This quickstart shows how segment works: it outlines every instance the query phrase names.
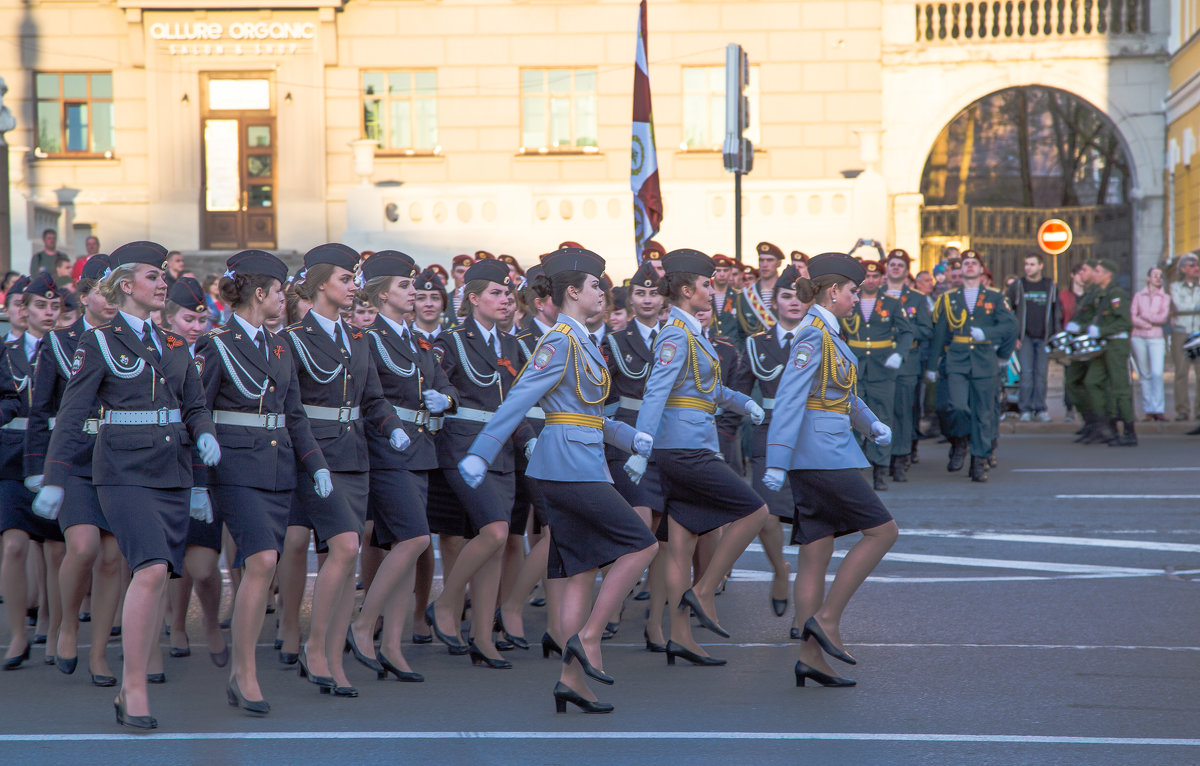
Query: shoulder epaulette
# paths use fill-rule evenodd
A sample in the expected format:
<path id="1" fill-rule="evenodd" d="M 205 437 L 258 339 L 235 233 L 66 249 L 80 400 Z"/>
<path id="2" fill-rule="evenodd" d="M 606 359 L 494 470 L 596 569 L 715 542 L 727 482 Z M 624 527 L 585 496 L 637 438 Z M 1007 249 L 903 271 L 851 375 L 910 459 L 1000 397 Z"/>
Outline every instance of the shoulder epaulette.
<path id="1" fill-rule="evenodd" d="M 217 327 L 212 329 L 205 333 L 205 337 L 217 337 L 229 331 L 227 327 Z"/>
<path id="2" fill-rule="evenodd" d="M 554 332 L 558 332 L 564 334 L 569 334 L 571 327 L 566 323 L 559 323 L 551 330 Z"/>
<path id="3" fill-rule="evenodd" d="M 291 324 L 286 327 L 284 331 L 291 331 L 300 329 L 304 327 L 303 321 L 298 321 Z"/>
<path id="4" fill-rule="evenodd" d="M 825 322 L 819 317 L 815 316 L 812 317 L 811 326 L 813 326 L 820 330 L 825 330 Z"/>
<path id="5" fill-rule="evenodd" d="M 685 330 L 687 330 L 687 326 L 685 322 L 678 318 L 673 318 L 669 324 L 671 326 L 675 326 Z"/>

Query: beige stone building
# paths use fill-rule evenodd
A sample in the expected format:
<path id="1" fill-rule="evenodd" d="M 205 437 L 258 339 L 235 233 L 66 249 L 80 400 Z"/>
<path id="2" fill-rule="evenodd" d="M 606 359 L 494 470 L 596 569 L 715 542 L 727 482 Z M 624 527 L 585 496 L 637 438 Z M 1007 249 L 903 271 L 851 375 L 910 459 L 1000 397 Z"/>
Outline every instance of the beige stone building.
<path id="1" fill-rule="evenodd" d="M 566 238 L 580 241 L 614 260 L 615 274 L 632 268 L 633 258 L 630 134 L 637 0 L 207 0 L 1 0 L 0 68 L 19 127 L 9 133 L 14 266 L 22 266 L 45 224 L 59 227 L 67 250 L 80 252 L 84 235 L 94 232 L 106 246 L 145 237 L 185 251 L 226 251 L 250 246 L 301 252 L 321 241 L 342 240 L 362 249 L 402 248 L 426 262 L 477 249 L 511 253 L 528 263 Z M 733 253 L 733 178 L 721 163 L 725 45 L 740 42 L 752 63 L 750 136 L 759 150 L 744 187 L 743 249 L 762 239 L 811 253 L 848 248 L 861 236 L 918 252 L 922 242 L 921 171 L 937 133 L 960 111 L 989 92 L 1020 84 L 1043 84 L 1076 92 L 1110 117 L 1127 144 L 1135 180 L 1133 251 L 1136 262 L 1158 258 L 1163 248 L 1163 161 L 1168 13 L 1164 2 L 1112 0 L 1104 6 L 1045 0 L 1006 5 L 902 2 L 896 0 L 649 0 L 649 55 L 658 159 L 665 203 L 662 243 Z"/>
<path id="2" fill-rule="evenodd" d="M 1164 223 L 1168 245 L 1166 256 L 1170 260 L 1179 254 L 1200 249 L 1200 158 L 1197 154 L 1197 137 L 1200 133 L 1200 0 L 1172 0 L 1170 46 L 1172 53 L 1169 70 L 1170 92 L 1167 101 L 1167 186 L 1169 198 L 1168 214 Z"/>

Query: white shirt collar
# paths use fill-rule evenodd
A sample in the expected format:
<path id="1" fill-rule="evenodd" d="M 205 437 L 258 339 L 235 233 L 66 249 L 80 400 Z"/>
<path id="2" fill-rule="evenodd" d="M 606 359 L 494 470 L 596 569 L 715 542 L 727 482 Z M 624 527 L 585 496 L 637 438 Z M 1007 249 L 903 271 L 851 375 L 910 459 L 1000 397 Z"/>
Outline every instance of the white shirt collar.
<path id="1" fill-rule="evenodd" d="M 36 338 L 30 333 L 26 332 L 24 335 L 24 348 L 27 359 L 31 357 L 42 339 Z"/>
<path id="2" fill-rule="evenodd" d="M 840 322 L 830 311 L 819 305 L 814 303 L 809 311 L 815 311 L 825 324 L 828 329 L 835 335 L 840 335 Z"/>
<path id="3" fill-rule="evenodd" d="M 795 327 L 790 330 L 786 330 L 780 325 L 776 325 L 776 332 L 777 340 L 781 348 L 786 350 L 795 340 L 800 330 L 800 326 Z M 786 346 L 784 336 L 789 333 L 791 333 L 792 337 Z"/>
<path id="4" fill-rule="evenodd" d="M 681 319 L 685 324 L 691 333 L 697 335 L 703 335 L 703 330 L 698 319 L 691 314 L 677 307 L 672 306 L 669 317 Z"/>
<path id="5" fill-rule="evenodd" d="M 83 327 L 85 332 L 94 329 L 95 326 L 90 324 L 87 320 L 86 316 L 82 317 Z"/>
<path id="6" fill-rule="evenodd" d="M 124 319 L 129 326 L 140 338 L 144 338 L 145 330 L 145 326 L 148 321 L 127 313 L 119 309 L 119 313 Z"/>
<path id="7" fill-rule="evenodd" d="M 533 321 L 536 328 L 544 335 L 553 329 L 553 325 L 548 325 L 544 324 L 534 315 Z"/>
<path id="8" fill-rule="evenodd" d="M 7 335 L 5 339 L 5 344 L 10 343 L 20 339 L 23 334 L 15 334 L 10 331 Z"/>
<path id="9" fill-rule="evenodd" d="M 495 350 L 496 345 L 493 339 L 496 335 L 497 328 L 495 324 L 489 329 L 485 329 L 478 321 L 472 318 L 472 321 L 478 329 L 485 344 Z"/>
<path id="10" fill-rule="evenodd" d="M 414 325 L 412 329 L 416 332 L 420 333 L 430 339 L 435 339 L 442 333 L 442 327 L 440 326 L 435 327 L 432 331 L 426 331 L 419 327 Z"/>
<path id="11" fill-rule="evenodd" d="M 246 332 L 251 340 L 253 342 L 259 333 L 264 331 L 261 325 L 257 327 L 251 325 L 243 318 L 235 313 L 232 316 L 242 327 Z"/>
<path id="12" fill-rule="evenodd" d="M 593 331 L 585 329 L 585 334 L 589 336 L 595 336 L 597 344 L 602 343 L 607 331 L 607 326 L 602 324 L 600 327 Z"/>
<path id="13" fill-rule="evenodd" d="M 659 324 L 648 326 L 644 324 L 639 320 L 635 318 L 633 322 L 647 347 L 651 346 L 650 336 L 651 332 L 659 331 L 661 328 Z"/>
<path id="14" fill-rule="evenodd" d="M 403 337 L 405 332 L 409 332 L 407 321 L 398 323 L 381 313 L 379 313 L 378 317 L 383 319 L 394 331 L 398 336 Z"/>
<path id="15" fill-rule="evenodd" d="M 559 314 L 557 321 L 560 323 L 568 323 L 581 338 L 588 338 L 589 334 L 590 334 L 585 326 L 576 320 L 565 314 Z"/>
<path id="16" fill-rule="evenodd" d="M 331 339 L 336 341 L 335 328 L 343 325 L 340 317 L 336 320 L 332 320 L 328 319 L 314 311 L 310 310 L 310 314 Z M 347 334 L 344 325 L 342 331 L 343 339 Z"/>

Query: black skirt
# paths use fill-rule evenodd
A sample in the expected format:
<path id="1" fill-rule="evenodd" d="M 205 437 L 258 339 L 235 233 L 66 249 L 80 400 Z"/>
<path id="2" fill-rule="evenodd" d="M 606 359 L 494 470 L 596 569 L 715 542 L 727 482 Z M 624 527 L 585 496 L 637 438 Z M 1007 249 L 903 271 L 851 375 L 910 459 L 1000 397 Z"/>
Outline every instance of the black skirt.
<path id="1" fill-rule="evenodd" d="M 288 526 L 305 526 L 314 530 L 319 541 L 328 541 L 338 534 L 353 532 L 361 538 L 365 525 L 369 491 L 369 473 L 364 472 L 331 472 L 333 491 L 328 498 L 320 498 L 316 494 L 313 482 L 301 479 L 294 489 Z"/>
<path id="2" fill-rule="evenodd" d="M 516 473 L 511 471 L 504 473 L 487 471 L 481 484 L 474 489 L 468 486 L 457 468 L 442 469 L 443 476 L 457 498 L 467 519 L 470 531 L 467 537 L 474 537 L 486 525 L 500 521 L 510 523 L 514 503 L 516 484 Z"/>
<path id="3" fill-rule="evenodd" d="M 221 519 L 228 527 L 237 549 L 237 565 L 241 565 L 247 557 L 268 550 L 274 550 L 278 555 L 282 552 L 293 492 L 289 490 L 277 491 L 233 485 L 219 485 L 209 489 L 215 504 L 220 509 Z"/>
<path id="4" fill-rule="evenodd" d="M 207 488 L 213 518 L 213 522 L 207 522 L 194 518 L 189 518 L 189 524 L 186 543 L 187 547 L 203 547 L 220 552 L 222 545 L 222 529 L 223 519 L 221 509 L 230 505 L 217 502 L 217 497 L 212 488 Z"/>
<path id="5" fill-rule="evenodd" d="M 64 483 L 64 501 L 57 519 L 58 524 L 63 533 L 69 527 L 81 524 L 95 526 L 104 532 L 110 532 L 94 486 L 89 478 L 72 475 L 68 475 Z"/>
<path id="6" fill-rule="evenodd" d="M 26 488 L 20 480 L 0 480 L 0 533 L 13 529 L 24 531 L 35 542 L 53 541 L 62 542 L 64 537 L 57 521 L 40 517 L 33 513 L 32 505 L 35 495 Z"/>
<path id="7" fill-rule="evenodd" d="M 578 483 L 543 480 L 539 482 L 545 499 L 550 532 L 550 544 L 546 576 L 551 579 L 565 578 L 605 566 L 626 554 L 644 550 L 655 543 L 654 536 L 644 522 L 611 484 L 600 482 Z"/>
<path id="8" fill-rule="evenodd" d="M 425 512 L 429 471 L 402 470 L 371 470 L 370 475 L 370 491 L 369 510 L 374 523 L 371 545 L 382 548 L 429 534 L 429 526 Z"/>
<path id="9" fill-rule="evenodd" d="M 447 480 L 443 469 L 434 469 L 429 472 L 426 512 L 429 531 L 434 534 L 459 537 L 467 537 L 471 535 L 470 523 L 462 506 Z"/>
<path id="10" fill-rule="evenodd" d="M 753 486 L 756 493 L 765 500 L 771 514 L 783 520 L 790 522 L 795 515 L 793 497 L 787 480 L 785 479 L 783 487 L 778 491 L 774 491 L 768 488 L 763 484 L 762 479 L 766 469 L 764 456 L 752 458 Z"/>
<path id="11" fill-rule="evenodd" d="M 857 468 L 830 470 L 790 470 L 788 474 L 795 505 L 795 514 L 791 542 L 803 545 L 830 536 L 837 537 L 877 527 L 894 519 Z"/>
<path id="12" fill-rule="evenodd" d="M 657 513 L 662 513 L 665 508 L 661 475 L 656 462 L 651 459 L 640 482 L 635 485 L 622 468 L 630 456 L 623 452 L 617 452 L 616 457 L 609 455 L 608 467 L 613 480 L 613 484 L 617 491 L 632 507 L 647 507 Z"/>
<path id="13" fill-rule="evenodd" d="M 539 488 L 537 479 L 527 476 L 522 470 L 516 473 L 515 498 L 511 516 L 509 534 L 520 536 L 525 534 L 531 513 L 534 517 L 533 532 L 537 534 L 545 523 L 545 500 Z"/>
<path id="14" fill-rule="evenodd" d="M 166 563 L 171 574 L 178 576 L 182 574 L 189 520 L 190 488 L 161 489 L 122 485 L 102 485 L 95 488 L 110 529 L 116 538 L 120 549 L 133 572 L 157 563 Z"/>
<path id="15" fill-rule="evenodd" d="M 728 464 L 713 451 L 705 449 L 655 449 L 653 453 L 661 474 L 667 515 L 693 534 L 701 535 L 751 514 L 763 506 L 764 502 Z M 668 525 L 665 521 L 659 525 L 658 538 L 665 541 Z"/>

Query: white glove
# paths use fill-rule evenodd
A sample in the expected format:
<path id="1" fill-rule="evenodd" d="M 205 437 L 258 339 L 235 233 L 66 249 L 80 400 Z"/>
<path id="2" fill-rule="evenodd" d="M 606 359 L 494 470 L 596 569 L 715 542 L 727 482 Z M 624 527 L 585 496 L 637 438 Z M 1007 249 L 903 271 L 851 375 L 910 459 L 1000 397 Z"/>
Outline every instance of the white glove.
<path id="1" fill-rule="evenodd" d="M 213 522 L 212 508 L 207 489 L 203 487 L 194 487 L 191 489 L 189 510 L 191 518 L 201 521 L 208 524 Z"/>
<path id="2" fill-rule="evenodd" d="M 318 497 L 323 498 L 327 498 L 332 493 L 333 487 L 330 470 L 323 468 L 318 470 L 313 474 L 314 484 L 314 490 Z"/>
<path id="3" fill-rule="evenodd" d="M 925 372 L 925 377 L 928 382 L 935 383 L 937 382 L 937 372 L 933 370 L 929 370 Z"/>
<path id="4" fill-rule="evenodd" d="M 1009 360 L 1005 359 L 998 359 L 998 365 L 1001 370 L 1007 370 L 1009 364 Z"/>
<path id="5" fill-rule="evenodd" d="M 977 342 L 983 342 L 986 338 L 983 330 L 977 327 L 970 327 L 970 334 L 973 340 Z"/>
<path id="6" fill-rule="evenodd" d="M 534 437 L 527 442 L 524 449 L 523 453 L 526 460 L 530 460 L 537 442 L 537 437 Z"/>
<path id="7" fill-rule="evenodd" d="M 752 400 L 745 404 L 745 413 L 749 418 L 753 425 L 761 425 L 765 418 L 765 412 L 761 406 Z"/>
<path id="8" fill-rule="evenodd" d="M 56 519 L 62 504 L 64 495 L 64 488 L 50 485 L 41 488 L 32 504 L 32 510 L 37 516 L 51 520 Z"/>
<path id="9" fill-rule="evenodd" d="M 1068 332 L 1072 334 L 1078 334 L 1081 328 L 1078 324 L 1072 321 L 1067 323 L 1064 329 Z"/>
<path id="10" fill-rule="evenodd" d="M 881 421 L 876 421 L 871 427 L 872 441 L 879 446 L 887 446 L 891 444 L 892 438 L 892 429 Z"/>
<path id="11" fill-rule="evenodd" d="M 764 474 L 762 481 L 767 488 L 773 491 L 780 491 L 786 478 L 786 473 L 783 469 L 773 468 L 768 468 Z"/>
<path id="12" fill-rule="evenodd" d="M 426 410 L 434 414 L 438 414 L 443 412 L 450 407 L 450 398 L 435 390 L 431 389 L 423 392 L 423 398 Z"/>
<path id="13" fill-rule="evenodd" d="M 647 458 L 639 454 L 635 454 L 630 457 L 623 466 L 623 469 L 633 483 L 636 484 L 640 482 L 647 468 Z"/>
<path id="14" fill-rule="evenodd" d="M 469 454 L 461 460 L 458 466 L 460 473 L 469 487 L 476 488 L 480 485 L 486 474 L 488 465 L 486 461 L 479 455 Z"/>
<path id="15" fill-rule="evenodd" d="M 411 440 L 402 428 L 396 428 L 391 433 L 389 439 L 389 443 L 392 449 L 396 451 L 403 451 L 411 444 Z"/>
<path id="16" fill-rule="evenodd" d="M 903 360 L 899 353 L 892 353 L 884 362 L 885 367 L 895 370 L 900 368 Z"/>
<path id="17" fill-rule="evenodd" d="M 206 466 L 211 467 L 216 466 L 219 462 L 221 457 L 221 453 L 219 445 L 215 437 L 207 433 L 203 433 L 197 440 L 196 445 L 202 461 Z"/>
<path id="18" fill-rule="evenodd" d="M 651 454 L 653 447 L 653 437 L 649 434 L 640 431 L 635 434 L 632 444 L 633 450 L 635 454 L 647 457 Z"/>
<path id="19" fill-rule="evenodd" d="M 1095 339 L 1100 337 L 1100 333 L 1099 329 L 1097 325 L 1090 325 L 1087 329 L 1087 337 Z"/>
<path id="20" fill-rule="evenodd" d="M 25 488 L 31 492 L 36 493 L 41 489 L 44 477 L 42 474 L 27 476 L 23 481 Z"/>

